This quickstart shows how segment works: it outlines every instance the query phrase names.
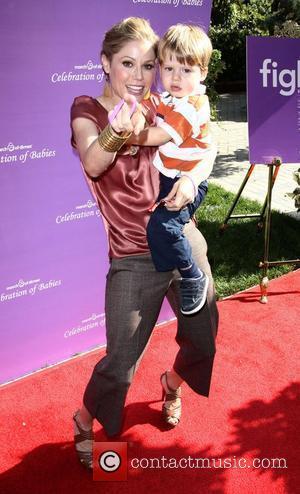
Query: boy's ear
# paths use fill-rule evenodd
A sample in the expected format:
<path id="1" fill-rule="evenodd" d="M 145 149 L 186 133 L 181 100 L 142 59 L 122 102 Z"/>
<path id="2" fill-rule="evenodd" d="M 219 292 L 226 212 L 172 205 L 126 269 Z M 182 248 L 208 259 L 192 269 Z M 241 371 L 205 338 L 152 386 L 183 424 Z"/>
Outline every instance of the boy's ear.
<path id="1" fill-rule="evenodd" d="M 206 79 L 208 72 L 208 68 L 204 68 L 206 69 L 201 69 L 201 77 L 200 82 L 202 82 Z"/>

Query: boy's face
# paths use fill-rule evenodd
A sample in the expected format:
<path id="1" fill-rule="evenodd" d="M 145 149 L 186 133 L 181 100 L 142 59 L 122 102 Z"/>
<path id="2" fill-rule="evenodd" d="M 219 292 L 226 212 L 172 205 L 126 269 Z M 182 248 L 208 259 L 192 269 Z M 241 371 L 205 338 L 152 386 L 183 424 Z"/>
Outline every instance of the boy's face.
<path id="1" fill-rule="evenodd" d="M 173 96 L 180 98 L 192 94 L 198 89 L 200 82 L 204 80 L 206 76 L 201 70 L 198 65 L 191 66 L 187 64 L 183 64 L 179 63 L 174 52 L 167 50 L 163 61 L 160 67 L 161 79 L 165 90 L 169 92 Z"/>

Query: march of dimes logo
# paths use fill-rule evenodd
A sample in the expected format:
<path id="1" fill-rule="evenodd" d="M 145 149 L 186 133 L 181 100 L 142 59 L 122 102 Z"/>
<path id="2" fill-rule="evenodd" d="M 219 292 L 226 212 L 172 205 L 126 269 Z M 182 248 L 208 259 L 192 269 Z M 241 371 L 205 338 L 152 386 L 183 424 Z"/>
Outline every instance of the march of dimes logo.
<path id="1" fill-rule="evenodd" d="M 84 81 L 91 81 L 102 82 L 104 78 L 104 73 L 102 69 L 102 65 L 97 63 L 93 63 L 92 59 L 87 61 L 89 62 L 79 65 L 75 65 L 72 70 L 68 70 L 60 72 L 56 72 L 52 73 L 50 79 L 53 84 L 62 83 L 68 83 Z"/>
<path id="2" fill-rule="evenodd" d="M 57 215 L 55 220 L 57 224 L 62 224 L 79 220 L 86 219 L 92 217 L 100 217 L 101 214 L 99 208 L 96 203 L 89 199 L 86 203 L 75 206 L 74 210 L 61 213 L 61 214 Z"/>
<path id="3" fill-rule="evenodd" d="M 94 313 L 92 315 L 87 318 L 83 319 L 80 323 L 80 324 L 64 332 L 64 338 L 69 338 L 75 336 L 79 334 L 85 333 L 88 331 L 105 326 L 105 313 L 98 314 Z"/>
<path id="4" fill-rule="evenodd" d="M 0 298 L 1 303 L 9 302 L 17 299 L 21 297 L 34 296 L 42 292 L 60 287 L 62 284 L 62 279 L 56 280 L 51 279 L 44 281 L 39 278 L 38 279 L 26 280 L 21 279 L 13 284 L 6 287 L 4 292 L 1 293 Z"/>
<path id="5" fill-rule="evenodd" d="M 56 155 L 56 151 L 47 147 L 40 149 L 34 149 L 32 144 L 19 144 L 15 145 L 14 143 L 10 142 L 8 144 L 0 148 L 0 165 L 8 165 L 16 163 L 22 164 L 35 162 L 42 159 L 43 160 L 55 157 Z"/>

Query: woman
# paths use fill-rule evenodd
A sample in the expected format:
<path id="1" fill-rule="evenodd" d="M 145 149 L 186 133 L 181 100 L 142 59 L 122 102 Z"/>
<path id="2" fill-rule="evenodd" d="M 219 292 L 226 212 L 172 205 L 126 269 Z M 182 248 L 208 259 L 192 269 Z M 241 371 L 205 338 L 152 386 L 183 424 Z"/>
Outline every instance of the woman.
<path id="1" fill-rule="evenodd" d="M 146 239 L 146 226 L 149 219 L 149 210 L 157 197 L 159 189 L 158 173 L 152 165 L 155 148 L 125 145 L 131 131 L 139 132 L 137 116 L 142 107 L 148 124 L 154 123 L 155 104 L 149 92 L 155 76 L 157 37 L 146 20 L 138 18 L 128 18 L 112 27 L 105 35 L 101 55 L 101 59 L 107 82 L 104 94 L 94 99 L 86 95 L 75 99 L 71 109 L 72 143 L 77 148 L 86 177 L 101 210 L 108 234 L 110 267 L 107 277 L 105 308 L 106 312 L 107 352 L 104 358 L 97 363 L 85 391 L 82 408 L 73 415 L 76 449 L 80 461 L 88 468 L 92 467 L 93 418 L 98 420 L 109 437 L 118 435 L 122 427 L 123 410 L 128 389 L 143 352 L 150 337 L 166 293 L 179 321 L 176 340 L 180 347 L 172 369 L 163 373 L 161 379 L 164 400 L 163 407 L 163 418 L 168 425 L 174 426 L 179 423 L 181 411 L 181 384 L 184 380 L 198 394 L 208 396 L 215 350 L 215 340 L 218 317 L 210 269 L 207 259 L 205 240 L 192 222 L 186 226 L 185 233 L 193 249 L 193 254 L 199 266 L 211 278 L 207 302 L 202 310 L 193 316 L 187 317 L 179 313 L 178 272 L 157 272 L 153 266 Z M 178 210 L 193 200 L 197 175 L 194 181 L 187 177 L 180 178 L 166 198 L 166 206 L 170 210 Z M 107 119 L 122 98 L 125 102 L 110 126 Z M 131 116 L 134 100 L 143 105 Z"/>

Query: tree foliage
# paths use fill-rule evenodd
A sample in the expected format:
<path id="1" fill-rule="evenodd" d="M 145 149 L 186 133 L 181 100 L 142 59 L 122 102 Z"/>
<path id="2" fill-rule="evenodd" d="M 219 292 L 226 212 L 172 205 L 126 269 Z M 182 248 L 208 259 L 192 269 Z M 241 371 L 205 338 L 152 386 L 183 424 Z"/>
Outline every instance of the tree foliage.
<path id="1" fill-rule="evenodd" d="M 241 0 L 232 1 L 228 0 L 214 0 L 212 12 L 212 21 L 210 33 L 214 48 L 221 50 L 222 58 L 225 62 L 226 68 L 223 75 L 223 79 L 232 81 L 237 80 L 245 80 L 245 56 L 246 36 L 250 34 L 255 35 L 265 35 L 270 34 L 266 24 L 266 16 L 271 15 L 271 8 L 272 0 L 253 0 L 248 2 Z"/>
<path id="2" fill-rule="evenodd" d="M 222 60 L 225 62 L 226 68 L 222 75 L 222 80 L 229 81 L 245 80 L 246 76 L 246 35 L 266 36 L 271 35 L 280 36 L 299 37 L 300 23 L 300 0 L 214 0 L 213 3 L 210 34 L 214 47 L 222 52 Z"/>
<path id="3" fill-rule="evenodd" d="M 212 117 L 213 119 L 216 118 L 216 105 L 219 97 L 217 92 L 215 88 L 215 83 L 219 76 L 223 72 L 225 68 L 225 64 L 222 60 L 222 56 L 220 50 L 214 49 L 212 53 L 211 61 L 210 61 L 208 74 L 205 80 L 205 84 L 207 87 L 207 94 L 210 100 Z"/>
<path id="4" fill-rule="evenodd" d="M 279 27 L 280 26 L 275 26 L 274 32 L 274 36 L 279 37 L 300 38 L 300 25 L 296 22 L 292 20 L 287 20 Z"/>
<path id="5" fill-rule="evenodd" d="M 275 24 L 280 24 L 288 20 L 294 21 L 298 23 L 300 22 L 300 0 L 273 0 L 272 10 L 275 15 Z"/>

